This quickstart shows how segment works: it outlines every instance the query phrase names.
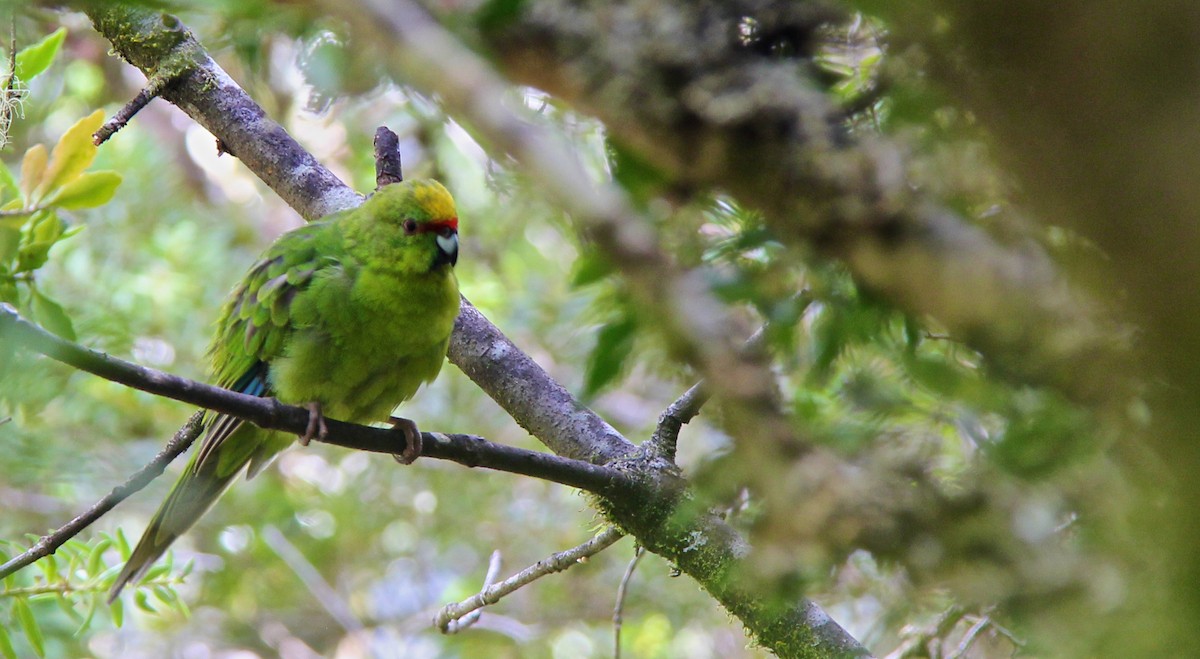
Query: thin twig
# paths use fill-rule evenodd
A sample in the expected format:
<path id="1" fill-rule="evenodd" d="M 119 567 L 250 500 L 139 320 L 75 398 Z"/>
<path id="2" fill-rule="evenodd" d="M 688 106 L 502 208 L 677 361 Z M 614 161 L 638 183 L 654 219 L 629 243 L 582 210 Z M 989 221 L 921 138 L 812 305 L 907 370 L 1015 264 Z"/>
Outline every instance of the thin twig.
<path id="1" fill-rule="evenodd" d="M 403 181 L 402 165 L 398 135 L 385 126 L 379 126 L 375 134 L 374 144 L 377 190 L 387 185 Z"/>
<path id="2" fill-rule="evenodd" d="M 698 415 L 711 396 L 705 380 L 700 380 L 686 391 L 661 414 L 654 432 L 646 444 L 649 454 L 667 459 L 674 464 L 678 441 L 678 437 L 683 425 L 688 423 Z M 746 353 L 761 349 L 765 339 L 766 325 L 754 332 L 745 342 L 741 350 Z M 797 298 L 804 307 L 811 303 L 811 295 L 806 291 L 802 291 Z"/>
<path id="3" fill-rule="evenodd" d="M 141 89 L 134 98 L 125 105 L 93 134 L 93 144 L 99 146 L 109 139 L 118 131 L 126 126 L 130 120 L 154 98 L 160 95 L 162 91 L 174 78 L 155 74 L 148 78 L 146 86 Z"/>
<path id="4" fill-rule="evenodd" d="M 583 559 L 596 554 L 613 544 L 624 535 L 616 526 L 609 526 L 588 541 L 574 548 L 556 553 L 497 584 L 488 587 L 468 599 L 443 607 L 436 615 L 433 622 L 443 633 L 451 633 L 451 623 L 482 607 L 493 604 L 506 596 L 541 577 L 570 568 Z"/>
<path id="5" fill-rule="evenodd" d="M 1027 644 L 1024 640 L 1020 638 L 1013 632 L 989 617 L 991 626 L 999 633 L 1007 638 L 1018 649 L 1022 648 Z"/>
<path id="6" fill-rule="evenodd" d="M 306 432 L 310 413 L 307 408 L 283 404 L 274 399 L 249 396 L 134 364 L 65 340 L 22 318 L 12 305 L 0 302 L 0 335 L 53 359 L 117 383 L 244 419 L 264 429 L 279 430 L 301 435 Z M 540 478 L 603 495 L 636 493 L 642 489 L 636 480 L 620 470 L 559 456 L 493 443 L 474 435 L 424 432 L 422 456 L 450 460 L 468 467 L 482 467 Z M 404 443 L 404 435 L 391 430 L 326 419 L 328 435 L 318 441 L 349 448 L 394 455 Z"/>
<path id="7" fill-rule="evenodd" d="M 463 630 L 476 624 L 482 616 L 482 607 L 470 612 L 461 618 L 449 621 L 445 630 L 446 634 L 453 634 Z M 501 564 L 501 554 L 499 550 L 494 550 L 489 560 L 489 566 L 484 581 L 482 590 L 486 591 L 490 587 L 494 584 L 496 579 L 499 575 Z"/>
<path id="8" fill-rule="evenodd" d="M 662 457 L 674 463 L 678 442 L 678 437 L 682 427 L 693 419 L 710 397 L 710 393 L 703 379 L 692 386 L 665 410 L 660 416 L 655 431 L 647 442 L 646 448 L 653 455 Z"/>
<path id="9" fill-rule="evenodd" d="M 980 617 L 968 630 L 954 652 L 948 655 L 946 659 L 962 659 L 968 651 L 980 632 L 987 627 L 990 622 L 990 618 L 986 615 Z"/>
<path id="10" fill-rule="evenodd" d="M 269 548 L 289 566 L 317 601 L 346 632 L 351 633 L 364 629 L 364 625 L 354 614 L 349 605 L 325 579 L 296 546 L 292 543 L 273 525 L 267 525 L 263 530 L 263 538 Z"/>
<path id="11" fill-rule="evenodd" d="M 917 657 L 927 657 L 932 656 L 930 646 L 935 640 L 940 648 L 947 634 L 967 615 L 967 611 L 961 606 L 953 605 L 939 615 L 937 619 L 928 627 L 920 628 L 910 625 L 900 632 L 904 641 L 882 659 L 907 659 Z"/>
<path id="12" fill-rule="evenodd" d="M 6 210 L 0 210 L 0 218 L 28 216 L 49 208 L 49 206 L 43 205 L 37 205 L 27 208 L 22 208 Z M 0 134 L 3 134 L 2 125 L 0 126 Z M 2 122 L 4 117 L 0 116 L 0 125 Z"/>
<path id="13" fill-rule="evenodd" d="M 161 474 L 169 463 L 186 450 L 200 433 L 200 423 L 202 412 L 196 412 L 151 461 L 120 486 L 115 488 L 86 511 L 55 531 L 41 538 L 33 547 L 0 566 L 1 579 L 40 559 L 53 553 L 68 540 L 79 533 L 122 501 L 142 489 Z"/>
<path id="14" fill-rule="evenodd" d="M 623 607 L 629 583 L 636 568 L 644 553 L 644 548 L 638 544 L 635 548 L 634 556 L 630 561 L 619 584 L 613 617 L 614 635 L 614 659 L 621 659 L 621 634 L 623 619 Z"/>
<path id="15" fill-rule="evenodd" d="M 14 109 L 18 100 L 14 92 L 16 83 L 16 24 L 15 9 L 10 14 L 10 44 L 8 60 L 8 78 L 5 85 L 3 103 L 0 112 L 0 147 L 7 145 L 9 141 L 8 136 L 12 124 Z"/>

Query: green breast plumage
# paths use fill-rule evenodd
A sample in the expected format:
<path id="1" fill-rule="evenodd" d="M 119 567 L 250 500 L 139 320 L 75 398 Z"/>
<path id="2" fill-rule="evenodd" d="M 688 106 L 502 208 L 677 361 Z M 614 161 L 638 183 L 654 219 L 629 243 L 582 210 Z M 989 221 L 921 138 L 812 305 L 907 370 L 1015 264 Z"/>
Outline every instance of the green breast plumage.
<path id="1" fill-rule="evenodd" d="M 314 401 L 321 403 L 327 416 L 363 423 L 385 419 L 392 408 L 411 397 L 421 385 L 435 378 L 444 362 L 448 341 L 460 304 L 454 271 L 446 266 L 421 275 L 404 275 L 346 266 L 322 270 L 306 290 L 292 302 L 292 328 L 279 356 L 270 362 L 270 382 L 280 401 L 298 404 Z"/>

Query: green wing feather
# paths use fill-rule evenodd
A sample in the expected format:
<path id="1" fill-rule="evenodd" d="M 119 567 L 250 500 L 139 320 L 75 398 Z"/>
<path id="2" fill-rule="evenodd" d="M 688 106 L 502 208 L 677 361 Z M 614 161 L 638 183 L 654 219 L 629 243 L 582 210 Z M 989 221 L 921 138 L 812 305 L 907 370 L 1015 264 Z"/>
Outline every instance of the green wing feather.
<path id="1" fill-rule="evenodd" d="M 320 267 L 336 266 L 339 243 L 337 229 L 327 219 L 283 235 L 250 270 L 228 301 L 218 321 L 216 337 L 209 350 L 216 385 L 256 396 L 272 396 L 267 365 L 280 355 L 291 328 L 288 307 L 297 294 L 306 288 Z M 203 515 L 247 464 L 251 478 L 292 441 L 289 437 L 262 430 L 229 415 L 210 413 L 204 418 L 205 434 L 199 449 L 157 512 L 110 591 L 110 603 L 127 583 L 139 580 L 168 547 Z"/>

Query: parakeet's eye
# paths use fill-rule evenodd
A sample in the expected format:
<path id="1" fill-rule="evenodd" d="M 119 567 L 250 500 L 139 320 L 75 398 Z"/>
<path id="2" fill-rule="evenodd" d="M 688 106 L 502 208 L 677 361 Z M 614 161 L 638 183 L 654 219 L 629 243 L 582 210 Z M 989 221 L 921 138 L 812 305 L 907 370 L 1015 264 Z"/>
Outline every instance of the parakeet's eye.
<path id="1" fill-rule="evenodd" d="M 406 235 L 414 235 L 417 231 L 418 225 L 413 219 L 407 219 L 402 222 L 402 227 Z"/>

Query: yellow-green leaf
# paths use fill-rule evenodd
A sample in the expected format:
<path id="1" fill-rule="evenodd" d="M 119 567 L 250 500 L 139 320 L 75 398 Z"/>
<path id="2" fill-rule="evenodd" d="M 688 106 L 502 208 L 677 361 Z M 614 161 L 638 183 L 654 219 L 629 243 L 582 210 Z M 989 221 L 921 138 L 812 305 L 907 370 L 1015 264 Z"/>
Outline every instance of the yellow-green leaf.
<path id="1" fill-rule="evenodd" d="M 46 147 L 41 144 L 36 144 L 26 151 L 23 158 L 21 168 L 21 192 L 26 202 L 32 205 L 31 199 L 33 192 L 42 181 L 48 162 L 48 153 Z"/>
<path id="2" fill-rule="evenodd" d="M 95 614 L 98 609 L 101 598 L 98 594 L 93 594 L 88 603 L 88 609 L 86 614 L 83 618 L 73 635 L 77 637 L 87 631 L 90 626 Z"/>
<path id="3" fill-rule="evenodd" d="M 39 41 L 19 51 L 16 56 L 16 78 L 23 82 L 27 82 L 41 73 L 47 68 L 60 49 L 66 35 L 66 29 L 61 27 Z"/>
<path id="4" fill-rule="evenodd" d="M 110 606 L 110 613 L 114 626 L 118 628 L 122 627 L 123 623 L 123 601 L 120 599 L 115 599 Z"/>
<path id="5" fill-rule="evenodd" d="M 84 173 L 63 187 L 46 204 L 67 209 L 79 209 L 100 206 L 110 201 L 122 179 L 121 175 L 114 171 L 99 171 Z"/>
<path id="6" fill-rule="evenodd" d="M 12 172 L 7 165 L 0 163 L 0 192 L 7 190 L 11 190 L 15 192 L 18 188 L 17 184 Z"/>
<path id="7" fill-rule="evenodd" d="M 58 593 L 55 598 L 56 602 L 61 610 L 77 625 L 83 622 L 84 617 L 75 607 L 70 599 L 64 593 Z"/>
<path id="8" fill-rule="evenodd" d="M 13 612 L 31 646 L 39 657 L 45 657 L 43 634 L 25 597 L 16 597 L 13 601 Z"/>
<path id="9" fill-rule="evenodd" d="M 13 272 L 28 272 L 36 270 L 43 266 L 48 259 L 48 254 L 51 248 L 58 242 L 62 235 L 65 227 L 54 211 L 40 211 L 28 227 L 24 242 L 18 250 L 17 268 Z"/>
<path id="10" fill-rule="evenodd" d="M 118 548 L 122 556 L 123 561 L 127 561 L 131 554 L 131 548 L 125 535 L 122 528 L 118 528 L 115 537 Z"/>
<path id="11" fill-rule="evenodd" d="M 86 561 L 86 571 L 89 578 L 92 578 L 103 569 L 103 554 L 112 546 L 113 542 L 107 538 L 102 539 L 93 546 Z"/>
<path id="12" fill-rule="evenodd" d="M 92 136 L 100 127 L 104 120 L 103 110 L 97 110 L 90 115 L 81 119 L 65 132 L 51 153 L 50 160 L 40 184 L 36 190 L 35 195 L 38 199 L 73 181 L 92 163 L 97 152 Z"/>
<path id="13" fill-rule="evenodd" d="M 139 590 L 135 592 L 134 600 L 137 607 L 148 613 L 157 613 L 145 590 Z"/>
<path id="14" fill-rule="evenodd" d="M 0 625 L 0 656 L 2 656 L 6 659 L 17 659 L 17 655 L 8 634 L 3 625 Z"/>
<path id="15" fill-rule="evenodd" d="M 34 289 L 32 296 L 32 309 L 36 322 L 54 334 L 68 340 L 74 341 L 76 337 L 71 319 L 59 304 Z M 51 575 L 57 576 L 56 569 L 52 573 L 47 567 L 47 580 L 51 580 Z"/>
<path id="16" fill-rule="evenodd" d="M 31 214 L 33 213 L 20 213 L 12 215 L 4 215 L 0 216 L 0 229 L 7 228 L 7 229 L 18 230 L 28 221 Z"/>
<path id="17" fill-rule="evenodd" d="M 15 228 L 4 226 L 0 226 L 0 268 L 7 268 L 13 258 L 17 253 L 18 247 L 20 240 L 20 231 Z"/>

